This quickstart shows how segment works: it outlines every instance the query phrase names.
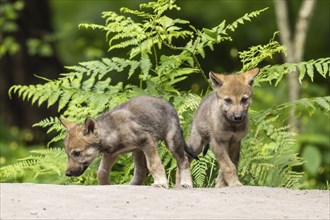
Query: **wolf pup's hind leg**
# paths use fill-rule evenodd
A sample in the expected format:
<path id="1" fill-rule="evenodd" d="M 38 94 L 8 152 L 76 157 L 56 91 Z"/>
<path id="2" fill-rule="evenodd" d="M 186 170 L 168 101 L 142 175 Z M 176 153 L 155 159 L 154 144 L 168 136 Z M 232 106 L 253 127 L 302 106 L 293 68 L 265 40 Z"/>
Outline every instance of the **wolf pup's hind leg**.
<path id="1" fill-rule="evenodd" d="M 153 186 L 157 187 L 168 188 L 168 185 L 165 170 L 162 164 L 156 148 L 156 144 L 153 140 L 151 136 L 147 141 L 146 139 L 145 145 L 149 145 L 148 147 L 144 146 L 143 145 L 142 150 L 145 155 L 146 160 L 148 169 L 150 172 L 154 180 Z"/>
<path id="2" fill-rule="evenodd" d="M 182 135 L 182 131 L 177 131 L 173 128 L 169 133 L 166 138 L 165 141 L 166 145 L 176 159 L 177 163 L 176 184 L 177 187 L 190 188 L 192 188 L 192 180 L 189 161 L 187 156 L 185 155 L 184 148 L 187 147 Z"/>

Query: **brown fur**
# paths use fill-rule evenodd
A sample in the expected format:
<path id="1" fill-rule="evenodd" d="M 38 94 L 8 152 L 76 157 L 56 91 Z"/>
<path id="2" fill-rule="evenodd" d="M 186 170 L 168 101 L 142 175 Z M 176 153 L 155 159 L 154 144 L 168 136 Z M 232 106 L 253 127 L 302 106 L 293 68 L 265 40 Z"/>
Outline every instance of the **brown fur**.
<path id="1" fill-rule="evenodd" d="M 212 82 L 214 92 L 204 99 L 200 105 L 194 116 L 192 127 L 187 143 L 196 153 L 200 153 L 205 144 L 204 154 L 210 145 L 218 161 L 220 168 L 216 183 L 216 187 L 231 186 L 237 186 L 242 185 L 238 178 L 237 171 L 237 166 L 239 158 L 240 146 L 240 142 L 245 135 L 248 129 L 248 109 L 252 101 L 252 86 L 254 77 L 259 73 L 258 68 L 239 74 L 235 74 L 227 75 L 210 72 L 209 76 Z"/>
<path id="2" fill-rule="evenodd" d="M 65 148 L 68 155 L 68 160 L 66 174 L 68 176 L 80 176 L 96 157 L 102 152 L 103 156 L 98 171 L 98 178 L 99 184 L 109 184 L 109 172 L 119 154 L 133 152 L 135 166 L 134 173 L 134 177 L 130 184 L 138 185 L 143 184 L 149 170 L 154 180 L 154 185 L 167 188 L 168 186 L 164 168 L 161 163 L 156 147 L 159 140 L 164 142 L 176 159 L 178 168 L 177 186 L 186 187 L 192 187 L 192 183 L 188 159 L 183 152 L 185 151 L 191 156 L 198 159 L 195 153 L 188 148 L 182 136 L 182 132 L 177 114 L 174 108 L 166 101 L 162 99 L 148 96 L 139 96 L 111 110 L 104 113 L 95 119 L 87 118 L 84 124 L 77 124 L 61 119 L 62 124 L 67 128 L 67 137 L 65 140 Z"/>

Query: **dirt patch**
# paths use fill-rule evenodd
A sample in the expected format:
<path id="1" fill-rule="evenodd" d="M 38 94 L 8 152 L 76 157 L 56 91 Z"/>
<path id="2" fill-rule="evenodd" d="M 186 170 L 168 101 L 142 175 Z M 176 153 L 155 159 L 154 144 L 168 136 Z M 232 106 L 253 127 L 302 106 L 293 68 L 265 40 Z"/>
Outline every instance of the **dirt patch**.
<path id="1" fill-rule="evenodd" d="M 0 220 L 13 219 L 330 219 L 330 191 L 316 190 L 293 190 L 282 188 L 256 187 L 250 186 L 234 187 L 218 189 L 210 188 L 178 189 L 162 189 L 146 186 L 113 185 L 109 186 L 75 186 L 28 184 L 0 184 L 1 200 Z"/>

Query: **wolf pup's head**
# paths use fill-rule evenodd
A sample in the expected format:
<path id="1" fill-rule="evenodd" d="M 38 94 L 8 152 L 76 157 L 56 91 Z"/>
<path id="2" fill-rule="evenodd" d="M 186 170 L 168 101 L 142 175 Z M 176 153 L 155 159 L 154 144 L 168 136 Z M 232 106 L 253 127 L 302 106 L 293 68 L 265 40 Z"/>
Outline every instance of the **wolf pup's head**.
<path id="1" fill-rule="evenodd" d="M 100 142 L 96 124 L 96 121 L 88 117 L 83 125 L 71 122 L 64 119 L 60 119 L 61 123 L 66 127 L 67 131 L 67 136 L 64 142 L 65 144 L 65 150 L 68 156 L 68 159 L 66 173 L 67 176 L 80 176 L 87 168 L 93 161 L 98 155 L 100 150 Z"/>
<path id="2" fill-rule="evenodd" d="M 219 106 L 225 118 L 229 121 L 234 123 L 238 123 L 243 122 L 246 118 L 249 107 L 252 101 L 252 96 L 253 92 L 252 88 L 254 79 L 257 75 L 260 69 L 256 68 L 240 74 L 233 74 L 227 75 L 210 72 L 209 74 L 212 84 L 212 86 L 216 93 Z"/>

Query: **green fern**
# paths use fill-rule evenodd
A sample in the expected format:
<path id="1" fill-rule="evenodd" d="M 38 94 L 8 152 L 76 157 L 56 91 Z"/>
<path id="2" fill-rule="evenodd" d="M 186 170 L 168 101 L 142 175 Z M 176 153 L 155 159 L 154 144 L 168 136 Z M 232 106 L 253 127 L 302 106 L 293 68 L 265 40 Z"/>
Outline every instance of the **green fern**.
<path id="1" fill-rule="evenodd" d="M 244 21 L 251 21 L 251 19 L 257 17 L 263 12 L 269 9 L 267 8 L 265 8 L 263 9 L 244 14 L 243 16 L 235 21 L 231 24 L 227 25 L 227 27 L 222 31 L 220 32 L 223 34 L 228 35 L 227 32 L 227 31 L 231 31 L 234 32 L 240 24 L 244 24 Z"/>
<path id="2" fill-rule="evenodd" d="M 134 167 L 133 158 L 130 152 L 129 154 L 120 155 L 117 160 L 110 174 L 110 180 L 111 184 L 128 184 L 132 178 L 134 173 Z"/>
<path id="3" fill-rule="evenodd" d="M 239 175 L 241 176 L 242 182 L 254 185 L 277 186 L 293 188 L 297 188 L 301 187 L 301 181 L 304 173 L 293 172 L 294 168 L 302 165 L 303 163 L 301 158 L 292 150 L 295 144 L 295 135 L 289 132 L 287 126 L 278 128 L 274 127 L 273 123 L 277 118 L 272 118 L 264 121 L 256 126 L 254 123 L 251 123 L 251 131 L 243 141 L 241 152 L 241 159 L 239 163 Z"/>
<path id="4" fill-rule="evenodd" d="M 193 178 L 194 183 L 194 187 L 213 187 L 215 184 L 215 179 L 217 175 L 218 169 L 217 161 L 214 154 L 210 151 L 208 151 L 208 153 L 203 157 L 201 157 L 199 161 L 193 161 L 191 165 L 191 171 Z"/>
<path id="5" fill-rule="evenodd" d="M 47 80 L 46 84 L 30 85 L 20 85 L 12 86 L 9 91 L 10 97 L 12 93 L 16 93 L 24 100 L 31 101 L 32 105 L 38 99 L 38 106 L 46 102 L 48 107 L 58 103 L 58 111 L 64 111 L 63 115 L 75 121 L 80 120 L 88 116 L 94 117 L 104 111 L 104 109 L 111 108 L 129 99 L 130 97 L 130 89 L 124 89 L 122 82 L 115 85 L 110 85 L 111 79 L 107 74 L 112 71 L 123 71 L 128 69 L 128 74 L 131 76 L 138 66 L 138 63 L 134 61 L 126 61 L 123 59 L 117 58 L 107 59 L 105 58 L 100 61 L 81 62 L 79 66 L 67 67 L 74 72 L 62 74 L 62 77 L 54 81 Z M 48 132 L 54 131 L 63 133 L 50 141 L 50 143 L 60 140 L 64 137 L 64 128 L 60 125 L 59 121 L 54 118 L 50 118 L 35 124 L 34 126 L 49 127 Z M 124 94 L 119 97 L 118 94 Z"/>
<path id="6" fill-rule="evenodd" d="M 248 51 L 239 52 L 239 56 L 243 65 L 243 69 L 241 71 L 243 72 L 258 66 L 262 61 L 268 58 L 272 59 L 273 55 L 277 53 L 285 53 L 286 51 L 285 47 L 281 45 L 276 41 L 273 38 L 268 44 L 264 45 L 259 45 L 250 47 Z"/>
<path id="7" fill-rule="evenodd" d="M 275 80 L 275 87 L 280 82 L 285 74 L 288 74 L 293 72 L 297 70 L 299 70 L 299 82 L 301 83 L 303 79 L 307 76 L 313 81 L 315 73 L 319 73 L 322 77 L 326 78 L 330 76 L 330 58 L 320 58 L 316 60 L 314 60 L 306 61 L 298 63 L 287 63 L 280 65 L 271 65 L 273 66 L 268 65 L 262 68 L 262 71 L 259 78 L 255 81 L 260 83 L 263 82 L 267 82 L 271 83 Z"/>
<path id="8" fill-rule="evenodd" d="M 229 32 L 233 32 L 237 29 L 240 24 L 243 25 L 246 21 L 250 22 L 253 18 L 257 17 L 263 12 L 267 10 L 269 8 L 266 8 L 259 10 L 251 12 L 252 13 L 247 13 L 230 24 L 226 25 L 225 26 L 226 21 L 222 21 L 220 24 L 215 27 L 211 29 L 205 28 L 201 31 L 195 30 L 198 34 L 199 38 L 196 42 L 200 45 L 194 47 L 204 57 L 205 53 L 203 49 L 206 46 L 213 50 L 213 46 L 215 43 L 219 43 L 226 40 L 232 41 L 232 39 L 228 33 Z"/>
<path id="9" fill-rule="evenodd" d="M 271 120 L 268 118 L 272 118 L 276 117 L 276 119 L 281 116 L 280 124 L 287 121 L 290 109 L 295 108 L 295 116 L 297 118 L 306 113 L 310 115 L 314 114 L 317 111 L 322 111 L 325 116 L 330 117 L 330 96 L 325 96 L 327 97 L 304 98 L 286 103 L 281 104 L 275 107 L 276 108 L 271 108 L 259 111 L 257 113 L 252 110 L 251 112 L 254 116 L 254 120 L 256 124 L 262 124 L 264 120 Z"/>
<path id="10" fill-rule="evenodd" d="M 288 118 L 289 110 L 294 106 L 296 110 L 296 117 L 308 110 L 308 114 L 313 114 L 316 110 L 323 111 L 330 117 L 329 113 L 330 109 L 330 97 L 319 97 L 307 99 L 306 98 L 287 103 L 283 103 L 275 108 L 268 109 L 256 112 L 252 110 L 250 113 L 251 119 L 249 135 L 244 139 L 243 146 L 241 153 L 240 168 L 239 173 L 242 177 L 243 181 L 247 183 L 256 185 L 279 186 L 293 188 L 297 188 L 301 187 L 301 182 L 303 173 L 294 171 L 295 167 L 301 166 L 303 162 L 293 150 L 296 143 L 296 135 L 288 131 L 291 126 L 282 126 Z"/>
<path id="11" fill-rule="evenodd" d="M 63 117 L 79 122 L 88 116 L 93 117 L 101 113 L 106 109 L 111 108 L 127 100 L 137 94 L 151 94 L 155 96 L 162 96 L 169 100 L 183 97 L 188 97 L 176 89 L 175 85 L 195 73 L 201 73 L 205 81 L 207 81 L 199 64 L 196 54 L 204 54 L 203 48 L 222 42 L 216 36 L 216 41 L 210 37 L 210 31 L 205 30 L 199 31 L 192 27 L 192 31 L 186 31 L 182 25 L 188 25 L 189 21 L 168 18 L 165 14 L 166 10 L 179 9 L 173 1 L 162 0 L 160 1 L 141 5 L 141 11 L 135 11 L 122 7 L 121 12 L 149 19 L 139 23 L 128 17 L 123 16 L 113 12 L 104 12 L 102 17 L 106 19 L 106 25 L 82 24 L 81 27 L 105 30 L 110 45 L 110 50 L 117 48 L 131 48 L 129 59 L 115 57 L 94 61 L 82 62 L 76 66 L 66 67 L 71 72 L 63 74 L 56 80 L 50 80 L 40 77 L 47 83 L 35 85 L 16 85 L 11 87 L 9 91 L 10 96 L 15 93 L 24 100 L 29 101 L 33 104 L 37 102 L 39 106 L 46 102 L 48 108 L 53 105 L 58 104 L 58 111 L 62 113 Z M 163 55 L 159 57 L 154 47 L 161 49 L 163 45 L 178 51 L 178 48 L 172 45 L 172 38 L 181 38 L 187 40 L 187 46 L 180 48 L 181 54 L 168 56 Z M 140 80 L 140 85 L 129 85 L 125 86 L 121 83 L 111 85 L 111 75 L 123 71 L 129 78 L 136 74 Z M 55 131 L 61 133 L 50 141 L 50 144 L 64 138 L 64 131 L 58 120 L 42 121 L 34 126 L 49 127 L 48 132 Z M 244 16 L 225 28 L 224 23 L 213 28 L 217 35 L 226 35 L 226 29 L 233 31 L 237 24 L 256 16 L 264 10 L 257 11 Z M 151 13 L 143 11 L 153 8 Z M 133 60 L 139 53 L 141 57 Z M 154 62 L 149 54 L 153 54 Z"/>
<path id="12" fill-rule="evenodd" d="M 97 184 L 96 177 L 96 173 L 97 165 L 98 161 L 94 162 L 85 172 L 83 176 L 72 178 L 66 177 L 65 173 L 65 169 L 67 158 L 65 151 L 61 148 L 49 148 L 51 149 L 36 150 L 32 150 L 30 156 L 19 160 L 16 164 L 4 166 L 0 168 L 0 182 L 19 182 L 23 179 L 41 183 L 66 184 L 84 184 L 88 185 L 93 184 Z"/>
<path id="13" fill-rule="evenodd" d="M 165 146 L 164 143 L 160 143 L 158 148 L 158 152 L 164 167 L 166 172 L 166 174 L 169 184 L 170 187 L 174 187 L 176 183 L 175 182 L 175 178 L 177 166 L 176 161 L 173 156 L 170 152 Z"/>
<path id="14" fill-rule="evenodd" d="M 68 72 L 61 74 L 57 80 L 51 80 L 38 76 L 45 83 L 34 85 L 15 85 L 10 88 L 9 95 L 15 94 L 23 100 L 39 105 L 45 104 L 48 108 L 56 104 L 60 115 L 72 121 L 81 122 L 88 116 L 93 117 L 128 100 L 134 96 L 145 94 L 163 97 L 171 102 L 177 110 L 186 137 L 189 132 L 193 114 L 203 97 L 177 88 L 178 83 L 197 73 L 205 83 L 209 83 L 200 64 L 201 60 L 206 58 L 205 48 L 215 49 L 213 45 L 232 40 L 230 33 L 237 30 L 240 25 L 257 17 L 268 8 L 248 13 L 229 24 L 222 20 L 217 26 L 199 30 L 183 19 L 169 17 L 168 10 L 180 10 L 173 0 L 160 0 L 140 5 L 140 10 L 122 8 L 119 13 L 103 11 L 102 16 L 105 20 L 105 24 L 80 24 L 80 28 L 98 29 L 105 32 L 106 39 L 109 44 L 109 58 L 79 63 L 78 65 L 67 67 Z M 295 106 L 298 114 L 311 114 L 318 110 L 329 116 L 330 109 L 329 97 L 316 97 L 283 104 L 273 108 L 260 111 L 251 111 L 251 121 L 250 132 L 244 140 L 239 168 L 239 176 L 245 184 L 279 186 L 299 188 L 302 174 L 294 171 L 294 166 L 301 166 L 302 160 L 291 150 L 295 143 L 296 137 L 289 132 L 285 120 L 289 107 Z M 68 184 L 97 184 L 95 173 L 99 159 L 95 161 L 82 177 L 68 178 L 63 174 L 66 162 L 65 151 L 58 149 L 48 149 L 44 151 L 31 152 L 31 157 L 23 159 L 16 164 L 0 168 L 0 182 L 12 181 L 16 178 L 24 176 L 29 170 L 37 180 L 43 176 L 52 176 L 55 183 Z M 263 67 L 256 81 L 257 86 L 264 82 L 279 84 L 285 74 L 298 70 L 300 82 L 308 76 L 312 81 L 317 73 L 328 79 L 330 75 L 330 58 L 319 59 L 293 64 L 271 65 Z M 285 53 L 285 48 L 273 39 L 268 44 L 254 46 L 239 54 L 244 71 L 257 66 L 266 59 L 272 58 L 275 53 Z M 192 163 L 192 171 L 195 187 L 214 187 L 218 166 L 214 156 L 210 150 L 207 155 Z M 128 183 L 132 177 L 134 166 L 132 157 L 128 154 L 119 157 L 111 172 L 111 182 L 115 184 Z M 53 143 L 64 139 L 65 130 L 57 118 L 49 117 L 35 124 L 57 135 L 49 143 Z M 159 154 L 164 163 L 170 186 L 174 185 L 176 163 L 172 156 L 160 142 Z M 113 83 L 112 78 L 117 74 L 124 74 L 128 80 L 131 76 L 140 80 L 135 84 Z M 122 50 L 127 52 L 127 57 L 111 57 L 113 50 Z M 175 39 L 180 39 L 180 46 L 175 45 Z M 150 175 L 146 182 L 152 182 Z M 166 47 L 166 54 L 162 51 Z"/>
<path id="15" fill-rule="evenodd" d="M 18 163 L 0 168 L 0 181 L 3 182 L 7 180 L 14 180 L 19 178 L 25 175 L 27 170 L 34 174 L 33 178 L 37 178 L 42 175 L 55 174 L 59 176 L 63 174 L 65 166 L 65 162 L 66 158 L 64 157 L 64 153 L 63 149 L 55 148 L 53 149 L 41 150 L 37 150 L 31 151 L 32 155 L 26 158 L 20 159 Z"/>

